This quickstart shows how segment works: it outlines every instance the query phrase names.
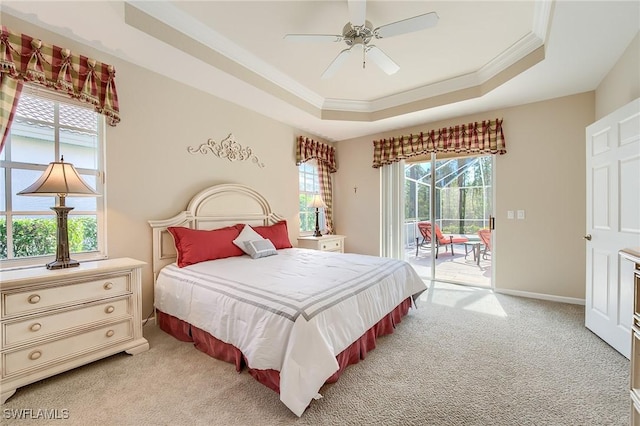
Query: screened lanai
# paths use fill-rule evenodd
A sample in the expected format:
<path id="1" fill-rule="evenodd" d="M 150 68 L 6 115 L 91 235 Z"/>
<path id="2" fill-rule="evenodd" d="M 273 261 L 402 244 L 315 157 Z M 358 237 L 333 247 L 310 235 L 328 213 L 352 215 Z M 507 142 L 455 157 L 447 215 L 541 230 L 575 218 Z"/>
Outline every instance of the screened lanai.
<path id="1" fill-rule="evenodd" d="M 428 244 L 422 244 L 423 238 L 418 229 L 418 222 L 433 222 L 439 227 L 443 234 L 466 238 L 471 244 L 462 243 L 454 245 L 454 255 L 450 255 L 448 248 L 440 247 L 436 265 L 440 278 L 480 285 L 490 285 L 490 257 L 484 254 L 484 246 L 479 239 L 478 230 L 489 228 L 489 222 L 493 211 L 492 182 L 492 156 L 484 156 L 451 158 L 432 161 L 406 163 L 405 168 L 405 219 L 404 223 L 405 247 L 405 259 L 412 263 L 419 273 L 430 278 L 431 258 L 433 254 Z M 431 200 L 432 189 L 435 195 Z"/>

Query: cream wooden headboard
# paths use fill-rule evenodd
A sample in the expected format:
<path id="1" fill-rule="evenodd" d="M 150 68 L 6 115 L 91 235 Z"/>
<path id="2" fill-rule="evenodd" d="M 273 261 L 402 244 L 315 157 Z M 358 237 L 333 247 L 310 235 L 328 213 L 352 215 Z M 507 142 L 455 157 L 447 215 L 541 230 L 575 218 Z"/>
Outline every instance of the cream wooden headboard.
<path id="1" fill-rule="evenodd" d="M 265 198 L 257 192 L 249 187 L 238 184 L 219 184 L 203 190 L 194 196 L 188 204 L 187 209 L 170 218 L 163 220 L 149 220 L 153 235 L 153 262 L 154 283 L 159 272 L 163 267 L 176 261 L 177 256 L 172 236 L 166 229 L 171 226 L 182 226 L 194 229 L 210 230 L 241 223 L 257 226 L 273 224 L 284 219 L 284 218 L 272 212 L 269 204 Z"/>

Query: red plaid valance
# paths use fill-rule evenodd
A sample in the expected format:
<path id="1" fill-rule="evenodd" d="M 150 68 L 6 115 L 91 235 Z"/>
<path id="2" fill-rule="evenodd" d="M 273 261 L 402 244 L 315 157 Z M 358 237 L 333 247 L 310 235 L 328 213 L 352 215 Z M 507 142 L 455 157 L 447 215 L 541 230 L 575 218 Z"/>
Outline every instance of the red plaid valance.
<path id="1" fill-rule="evenodd" d="M 503 120 L 497 119 L 460 125 L 423 132 L 417 135 L 401 136 L 397 138 L 385 139 L 373 142 L 374 150 L 373 167 L 377 168 L 413 156 L 435 152 L 451 152 L 469 154 L 506 154 L 506 146 L 502 128 Z"/>
<path id="2" fill-rule="evenodd" d="M 0 72 L 19 80 L 43 85 L 60 92 L 64 92 L 72 97 L 94 105 L 96 111 L 105 115 L 108 119 L 108 124 L 115 126 L 120 120 L 117 93 L 115 83 L 115 71 L 114 67 L 80 55 L 75 55 L 68 49 L 57 46 L 46 44 L 25 34 L 17 34 L 2 26 L 0 37 Z"/>
<path id="3" fill-rule="evenodd" d="M 296 154 L 296 164 L 299 165 L 311 159 L 315 159 L 320 163 L 325 164 L 328 168 L 330 173 L 336 172 L 337 170 L 335 155 L 335 148 L 327 144 L 315 141 L 311 139 L 300 136 L 298 139 Z"/>

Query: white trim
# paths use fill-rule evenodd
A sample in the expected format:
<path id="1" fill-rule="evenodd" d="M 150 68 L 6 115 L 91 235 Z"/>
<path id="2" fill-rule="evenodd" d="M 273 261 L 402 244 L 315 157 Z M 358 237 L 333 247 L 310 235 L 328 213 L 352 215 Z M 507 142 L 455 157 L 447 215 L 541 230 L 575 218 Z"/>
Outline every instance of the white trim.
<path id="1" fill-rule="evenodd" d="M 529 298 L 552 301 L 557 302 L 573 304 L 580 305 L 585 305 L 585 300 L 583 299 L 567 297 L 551 295 L 547 294 L 530 292 L 525 291 L 502 289 L 494 289 L 493 291 L 496 293 Z"/>

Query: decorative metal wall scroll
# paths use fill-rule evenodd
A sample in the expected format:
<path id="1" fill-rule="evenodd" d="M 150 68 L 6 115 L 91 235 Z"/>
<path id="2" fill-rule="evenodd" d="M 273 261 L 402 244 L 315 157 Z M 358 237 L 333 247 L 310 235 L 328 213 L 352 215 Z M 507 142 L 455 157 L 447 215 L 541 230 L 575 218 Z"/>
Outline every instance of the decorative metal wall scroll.
<path id="1" fill-rule="evenodd" d="M 212 139 L 208 139 L 207 143 L 202 144 L 196 148 L 190 146 L 187 149 L 189 153 L 194 154 L 198 153 L 205 154 L 211 153 L 220 158 L 225 158 L 230 161 L 251 161 L 259 167 L 262 168 L 266 166 L 253 154 L 251 147 L 242 147 L 235 139 L 234 134 L 229 134 L 226 138 L 219 142 L 217 142 Z"/>

